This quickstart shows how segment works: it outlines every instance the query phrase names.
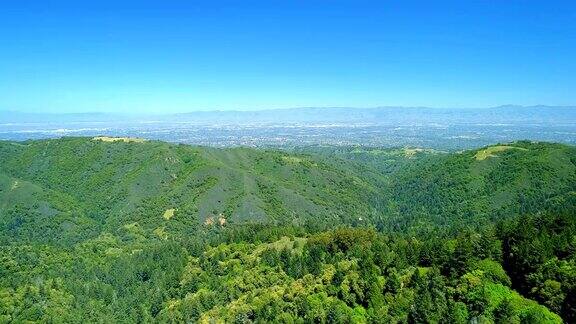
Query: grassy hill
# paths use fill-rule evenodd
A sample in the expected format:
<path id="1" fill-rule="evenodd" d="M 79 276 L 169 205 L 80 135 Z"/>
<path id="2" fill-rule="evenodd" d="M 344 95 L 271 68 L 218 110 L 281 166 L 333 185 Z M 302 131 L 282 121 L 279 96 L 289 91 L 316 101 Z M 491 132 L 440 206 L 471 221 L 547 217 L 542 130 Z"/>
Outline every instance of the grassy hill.
<path id="1" fill-rule="evenodd" d="M 216 225 L 252 222 L 299 225 L 308 223 L 335 224 L 358 222 L 360 217 L 367 221 L 376 214 L 373 201 L 379 196 L 375 179 L 365 180 L 354 170 L 343 165 L 337 167 L 304 155 L 241 148 L 219 149 L 170 144 L 161 142 L 119 141 L 85 138 L 67 138 L 55 140 L 35 141 L 22 143 L 0 142 L 0 171 L 2 188 L 0 199 L 5 203 L 0 214 L 12 231 L 26 236 L 41 231 L 39 219 L 50 219 L 52 224 L 60 222 L 59 226 L 75 232 L 85 230 L 84 223 L 109 231 L 123 230 L 128 225 L 137 223 L 146 233 L 192 233 L 200 225 Z M 169 219 L 163 217 L 168 211 L 171 215 Z"/>
<path id="2" fill-rule="evenodd" d="M 486 147 L 480 149 L 436 156 L 434 158 L 417 161 L 395 173 L 386 192 L 389 202 L 386 213 L 391 217 L 386 219 L 385 226 L 395 229 L 412 228 L 435 230 L 439 226 L 484 224 L 521 214 L 535 213 L 546 210 L 574 210 L 576 189 L 576 151 L 574 147 L 558 144 L 528 142 L 524 141 Z"/>
<path id="3" fill-rule="evenodd" d="M 11 238 L 0 236 L 5 241 L 28 238 L 64 243 L 75 243 L 81 237 L 98 235 L 102 231 L 123 233 L 138 230 L 140 235 L 166 238 L 171 235 L 191 235 L 200 228 L 235 224 L 258 223 L 314 227 L 320 229 L 342 224 L 363 225 L 375 224 L 382 229 L 395 230 L 437 231 L 438 225 L 456 230 L 463 226 L 483 225 L 505 217 L 553 209 L 573 207 L 576 188 L 576 151 L 573 147 L 557 144 L 521 142 L 491 146 L 475 150 L 449 154 L 419 149 L 310 148 L 289 152 L 240 148 L 218 149 L 130 139 L 88 138 L 65 138 L 54 140 L 0 143 L 0 197 L 2 222 L 11 234 Z M 39 237 L 38 233 L 52 234 Z"/>

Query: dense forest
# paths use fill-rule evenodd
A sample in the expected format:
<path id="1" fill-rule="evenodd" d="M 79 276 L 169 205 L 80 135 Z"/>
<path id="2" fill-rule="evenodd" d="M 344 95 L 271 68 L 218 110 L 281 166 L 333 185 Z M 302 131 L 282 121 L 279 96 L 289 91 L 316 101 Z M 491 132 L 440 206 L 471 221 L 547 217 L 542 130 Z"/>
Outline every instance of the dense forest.
<path id="1" fill-rule="evenodd" d="M 0 142 L 0 323 L 38 322 L 71 323 L 195 322 L 366 323 L 576 323 L 576 148 L 558 144 L 521 141 L 460 152 L 445 152 L 412 148 L 308 147 L 282 151 L 242 148 L 217 149 L 131 139 L 73 138 L 19 142 Z"/>

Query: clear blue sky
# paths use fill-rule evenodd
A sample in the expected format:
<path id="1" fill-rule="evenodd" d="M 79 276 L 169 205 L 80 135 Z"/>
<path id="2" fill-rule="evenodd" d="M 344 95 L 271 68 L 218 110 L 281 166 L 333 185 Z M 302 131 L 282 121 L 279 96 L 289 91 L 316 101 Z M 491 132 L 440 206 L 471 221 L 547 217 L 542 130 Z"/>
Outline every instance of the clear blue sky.
<path id="1" fill-rule="evenodd" d="M 386 105 L 476 107 L 506 104 L 576 105 L 576 1 L 517 1 L 513 0 L 471 1 L 386 0 L 376 1 L 299 0 L 265 1 L 106 1 L 49 1 L 3 0 L 0 7 L 0 110 L 47 112 L 119 111 L 124 112 L 173 112 L 220 109 L 253 109 L 310 106 L 382 106 Z"/>

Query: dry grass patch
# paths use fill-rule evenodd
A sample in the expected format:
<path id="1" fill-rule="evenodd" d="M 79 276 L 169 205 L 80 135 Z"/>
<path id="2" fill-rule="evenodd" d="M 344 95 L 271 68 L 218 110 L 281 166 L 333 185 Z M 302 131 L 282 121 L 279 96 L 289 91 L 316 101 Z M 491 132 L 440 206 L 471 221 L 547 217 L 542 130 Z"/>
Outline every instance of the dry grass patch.
<path id="1" fill-rule="evenodd" d="M 297 164 L 303 162 L 303 160 L 301 158 L 293 156 L 282 156 L 282 160 L 286 161 L 285 162 Z"/>
<path id="2" fill-rule="evenodd" d="M 404 155 L 409 158 L 411 158 L 418 153 L 423 152 L 427 151 L 426 150 L 421 148 L 404 148 Z"/>
<path id="3" fill-rule="evenodd" d="M 176 211 L 176 209 L 172 208 L 173 209 L 168 209 L 164 212 L 163 217 L 164 219 L 169 220 L 173 217 Z"/>
<path id="4" fill-rule="evenodd" d="M 502 145 L 497 145 L 499 146 L 492 146 L 487 148 L 483 150 L 478 151 L 475 156 L 476 161 L 477 160 L 484 160 L 491 157 L 498 157 L 497 153 L 502 152 L 508 150 L 514 149 L 523 151 L 527 151 L 527 149 L 518 147 Z"/>
<path id="5" fill-rule="evenodd" d="M 168 234 L 165 230 L 165 227 L 158 227 L 152 232 L 159 238 L 165 240 L 167 239 L 169 235 Z"/>
<path id="6" fill-rule="evenodd" d="M 129 142 L 142 143 L 146 141 L 147 140 L 139 138 L 121 137 L 114 137 L 98 136 L 100 137 L 95 137 L 92 139 L 96 141 L 111 142 L 123 142 L 127 143 Z"/>
<path id="7" fill-rule="evenodd" d="M 218 215 L 211 216 L 205 219 L 204 224 L 204 225 L 209 226 L 211 226 L 217 224 L 223 227 L 227 224 L 227 220 L 221 213 Z"/>

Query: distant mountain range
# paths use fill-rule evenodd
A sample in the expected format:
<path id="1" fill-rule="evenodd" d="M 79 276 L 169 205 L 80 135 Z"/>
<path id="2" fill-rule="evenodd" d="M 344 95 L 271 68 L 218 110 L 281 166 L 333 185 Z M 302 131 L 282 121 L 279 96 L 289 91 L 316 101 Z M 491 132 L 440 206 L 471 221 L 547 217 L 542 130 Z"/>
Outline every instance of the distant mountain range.
<path id="1" fill-rule="evenodd" d="M 253 111 L 199 111 L 187 113 L 152 115 L 148 114 L 84 113 L 59 114 L 41 113 L 27 113 L 7 111 L 0 111 L 0 123 L 73 123 L 80 122 L 133 123 L 146 123 L 153 122 L 205 124 L 239 124 L 243 125 L 256 124 L 361 124 L 393 125 L 438 124 L 576 124 L 576 106 L 518 106 L 508 105 L 488 108 L 450 108 L 404 107 L 350 108 L 344 107 L 321 108 L 319 107 L 263 110 Z"/>

